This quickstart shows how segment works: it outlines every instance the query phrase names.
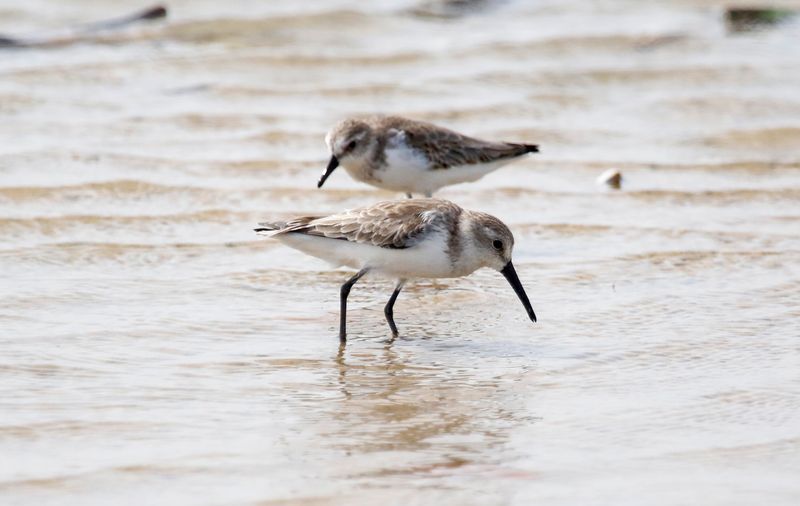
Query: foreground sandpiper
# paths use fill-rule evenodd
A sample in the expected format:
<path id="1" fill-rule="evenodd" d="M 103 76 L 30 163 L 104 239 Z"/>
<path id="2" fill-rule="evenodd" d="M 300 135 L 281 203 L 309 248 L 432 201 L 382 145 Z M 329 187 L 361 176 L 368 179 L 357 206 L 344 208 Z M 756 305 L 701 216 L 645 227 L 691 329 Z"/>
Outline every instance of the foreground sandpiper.
<path id="1" fill-rule="evenodd" d="M 322 186 L 334 170 L 340 165 L 355 179 L 383 189 L 405 192 L 410 198 L 414 194 L 421 194 L 429 197 L 442 187 L 459 183 L 475 181 L 502 166 L 533 152 L 538 152 L 538 146 L 531 144 L 486 141 L 469 137 L 445 128 L 428 123 L 395 116 L 372 116 L 363 118 L 353 118 L 342 121 L 332 128 L 325 138 L 331 154 L 327 169 L 318 182 L 318 188 Z"/>
<path id="2" fill-rule="evenodd" d="M 255 229 L 258 234 L 274 237 L 291 247 L 327 261 L 336 266 L 346 266 L 359 271 L 341 286 L 340 340 L 346 340 L 346 312 L 347 298 L 353 285 L 370 272 L 397 279 L 396 287 L 384 309 L 385 316 L 394 336 L 398 334 L 393 315 L 393 306 L 406 281 L 411 278 L 443 278 L 467 276 L 481 267 L 490 267 L 502 273 L 508 281 L 523 304 L 531 320 L 536 323 L 536 316 L 512 263 L 513 235 L 506 225 L 496 218 L 484 213 L 466 210 L 449 201 L 436 199 L 413 199 L 382 202 L 332 215 L 299 217 L 286 222 L 265 222 Z"/>

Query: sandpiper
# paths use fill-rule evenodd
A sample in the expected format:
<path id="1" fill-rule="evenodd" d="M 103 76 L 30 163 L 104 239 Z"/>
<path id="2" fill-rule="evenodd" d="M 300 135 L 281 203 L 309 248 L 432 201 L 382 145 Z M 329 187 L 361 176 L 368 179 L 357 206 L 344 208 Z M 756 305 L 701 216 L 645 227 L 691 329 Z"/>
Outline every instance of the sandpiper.
<path id="1" fill-rule="evenodd" d="M 331 153 L 330 161 L 317 186 L 321 187 L 334 170 L 340 165 L 355 179 L 383 189 L 405 192 L 409 198 L 414 194 L 421 194 L 429 197 L 440 188 L 453 184 L 475 181 L 500 167 L 529 153 L 538 152 L 538 145 L 479 140 L 436 125 L 395 116 L 368 116 L 370 117 L 345 119 L 333 127 L 326 136 L 326 143 Z"/>
<path id="2" fill-rule="evenodd" d="M 327 261 L 335 266 L 346 266 L 359 271 L 342 285 L 340 295 L 340 341 L 346 341 L 346 314 L 347 298 L 353 285 L 366 274 L 377 274 L 397 279 L 397 284 L 384 309 L 386 319 L 394 336 L 399 335 L 393 317 L 393 307 L 400 292 L 409 278 L 443 278 L 467 276 L 479 268 L 490 267 L 502 273 L 508 281 L 523 304 L 530 319 L 536 323 L 536 316 L 512 263 L 513 235 L 506 225 L 498 219 L 485 213 L 466 210 L 447 200 L 420 199 L 386 201 L 328 216 L 303 216 L 288 221 L 262 223 L 255 230 L 258 234 L 274 237 L 291 247 Z"/>

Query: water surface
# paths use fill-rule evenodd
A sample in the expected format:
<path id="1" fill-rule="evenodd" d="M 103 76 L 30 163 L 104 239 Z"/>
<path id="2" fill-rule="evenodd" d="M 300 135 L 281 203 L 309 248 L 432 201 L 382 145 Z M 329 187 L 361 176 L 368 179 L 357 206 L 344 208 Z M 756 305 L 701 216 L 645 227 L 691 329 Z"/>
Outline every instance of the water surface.
<path id="1" fill-rule="evenodd" d="M 794 50 L 800 27 L 793 21 L 756 33 L 728 34 L 719 1 L 688 0 L 656 4 L 631 1 L 476 2 L 468 9 L 413 2 L 188 2 L 170 2 L 171 19 L 83 43 L 0 53 L 0 343 L 0 501 L 4 504 L 275 504 L 796 504 L 800 496 L 800 353 L 800 53 Z M 337 342 L 338 288 L 348 274 L 253 235 L 251 227 L 261 219 L 339 210 L 395 197 L 334 174 L 322 191 L 314 186 L 325 165 L 324 132 L 342 116 L 377 111 L 414 116 L 487 138 L 539 142 L 543 152 L 474 183 L 441 191 L 440 196 L 503 218 L 516 234 L 515 263 L 541 321 L 533 326 L 500 274 L 483 270 L 466 279 L 414 282 L 401 294 L 394 312 L 403 337 L 391 343 L 381 310 L 393 286 L 379 279 L 360 282 L 351 294 L 350 339 L 345 349 Z M 44 1 L 0 5 L 0 34 L 40 33 L 121 14 L 117 1 Z M 624 172 L 623 191 L 599 189 L 593 179 L 609 167 Z"/>

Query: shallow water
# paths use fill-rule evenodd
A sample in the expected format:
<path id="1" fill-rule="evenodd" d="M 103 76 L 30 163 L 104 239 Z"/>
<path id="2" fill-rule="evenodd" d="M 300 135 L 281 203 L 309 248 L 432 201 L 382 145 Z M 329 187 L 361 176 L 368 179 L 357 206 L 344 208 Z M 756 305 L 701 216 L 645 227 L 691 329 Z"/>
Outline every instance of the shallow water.
<path id="1" fill-rule="evenodd" d="M 798 504 L 800 461 L 800 55 L 795 49 L 800 24 L 792 21 L 759 33 L 727 34 L 718 1 L 687 0 L 661 5 L 633 1 L 475 2 L 470 10 L 413 2 L 221 2 L 171 1 L 171 20 L 104 36 L 95 42 L 0 53 L 0 320 L 0 501 L 4 504 L 471 504 Z M 395 307 L 402 338 L 390 343 L 381 310 L 393 287 L 381 279 L 361 282 L 351 294 L 350 341 L 341 349 L 336 338 L 338 288 L 348 274 L 253 235 L 252 226 L 262 218 L 334 211 L 397 196 L 371 189 L 336 172 L 323 191 L 313 188 L 325 165 L 324 132 L 343 115 L 378 111 L 415 116 L 483 137 L 540 142 L 543 153 L 502 169 L 477 183 L 444 190 L 440 196 L 503 218 L 516 234 L 515 263 L 541 321 L 533 326 L 500 274 L 483 270 L 466 279 L 411 282 Z M 40 33 L 121 14 L 118 1 L 39 1 L 0 4 L 0 34 Z M 623 191 L 598 189 L 593 179 L 609 167 L 624 172 Z"/>

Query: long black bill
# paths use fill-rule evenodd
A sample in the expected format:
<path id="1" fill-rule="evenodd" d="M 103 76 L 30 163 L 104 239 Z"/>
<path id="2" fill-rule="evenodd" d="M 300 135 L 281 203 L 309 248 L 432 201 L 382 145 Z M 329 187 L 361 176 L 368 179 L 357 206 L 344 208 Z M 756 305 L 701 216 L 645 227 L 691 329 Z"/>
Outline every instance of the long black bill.
<path id="1" fill-rule="evenodd" d="M 504 276 L 512 287 L 525 308 L 531 321 L 536 322 L 537 320 L 536 316 L 529 300 L 511 261 L 509 261 L 504 268 L 500 271 Z"/>
<path id="2" fill-rule="evenodd" d="M 334 154 L 330 160 L 327 167 L 325 173 L 321 177 L 318 182 L 317 187 L 321 188 L 327 179 L 335 169 L 339 166 L 339 162 L 336 156 Z"/>

